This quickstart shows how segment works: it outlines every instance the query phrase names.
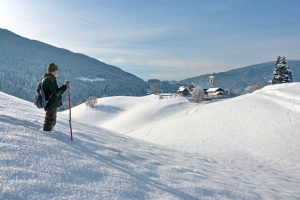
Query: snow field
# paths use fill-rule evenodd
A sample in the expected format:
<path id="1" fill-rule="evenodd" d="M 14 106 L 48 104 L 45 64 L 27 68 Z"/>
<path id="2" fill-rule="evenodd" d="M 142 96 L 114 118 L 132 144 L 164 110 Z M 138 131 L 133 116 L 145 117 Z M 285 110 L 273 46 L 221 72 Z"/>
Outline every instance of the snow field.
<path id="1" fill-rule="evenodd" d="M 238 98 L 198 105 L 187 102 L 182 98 L 165 99 L 160 100 L 153 96 L 137 98 L 133 97 L 116 97 L 100 99 L 98 105 L 93 110 L 81 105 L 73 110 L 74 116 L 80 112 L 84 119 L 77 118 L 73 123 L 74 141 L 70 141 L 68 120 L 64 113 L 59 114 L 55 132 L 44 133 L 39 130 L 43 122 L 44 112 L 37 109 L 30 103 L 0 92 L 0 199 L 300 199 L 299 135 L 297 131 L 299 127 L 299 96 L 294 91 L 299 88 L 299 84 L 288 85 L 265 88 L 252 94 Z M 208 135 L 205 131 L 211 127 L 204 113 L 210 117 L 214 117 L 216 130 Z M 117 133 L 98 126 L 105 124 L 113 126 L 113 121 L 122 132 Z M 225 108 L 230 113 L 220 116 L 213 115 Z M 125 120 L 132 125 L 124 123 L 118 124 L 119 120 Z M 143 141 L 132 137 L 139 138 L 138 134 L 143 134 Z M 280 121 L 275 114 L 283 114 Z M 250 121 L 244 122 L 243 117 Z M 233 121 L 235 126 L 229 126 Z M 268 136 L 260 135 L 265 132 Z M 254 135 L 249 134 L 255 130 Z M 248 127 L 243 129 L 242 125 Z"/>
<path id="2" fill-rule="evenodd" d="M 300 128 L 300 83 L 287 84 L 268 86 L 251 94 L 245 95 L 235 98 L 196 104 L 188 102 L 185 98 L 181 97 L 164 99 L 160 100 L 157 96 L 152 95 L 144 97 L 110 97 L 98 99 L 98 104 L 94 109 L 86 107 L 84 104 L 73 108 L 74 118 L 84 122 L 108 129 L 116 132 L 181 151 L 215 156 L 222 155 L 229 157 L 235 154 L 249 154 L 265 160 L 274 161 L 285 166 L 294 166 L 296 160 L 299 165 L 300 145 L 299 147 L 300 136 L 299 132 Z"/>

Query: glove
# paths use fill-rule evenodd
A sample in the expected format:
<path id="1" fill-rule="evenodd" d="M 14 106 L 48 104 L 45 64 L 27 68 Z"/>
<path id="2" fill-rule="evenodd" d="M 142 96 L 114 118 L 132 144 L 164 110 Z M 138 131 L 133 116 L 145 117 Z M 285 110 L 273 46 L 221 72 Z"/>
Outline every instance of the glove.
<path id="1" fill-rule="evenodd" d="M 65 84 L 68 88 L 70 84 L 70 81 L 67 80 L 66 82 L 65 80 Z"/>

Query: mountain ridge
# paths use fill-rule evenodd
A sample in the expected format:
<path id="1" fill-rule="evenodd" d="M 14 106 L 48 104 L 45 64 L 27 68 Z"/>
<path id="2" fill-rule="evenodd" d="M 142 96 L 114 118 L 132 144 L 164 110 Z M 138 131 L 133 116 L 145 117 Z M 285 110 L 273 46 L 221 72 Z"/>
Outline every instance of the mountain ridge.
<path id="1" fill-rule="evenodd" d="M 244 90 L 248 86 L 257 84 L 261 86 L 265 86 L 269 84 L 269 82 L 272 78 L 275 61 L 271 61 L 269 62 L 265 62 L 229 70 L 228 71 L 220 72 L 215 73 L 217 81 L 217 86 L 222 88 L 231 89 Z M 210 87 L 209 78 L 212 74 L 205 74 L 198 76 L 189 78 L 178 81 L 178 83 L 183 84 L 187 84 L 195 83 L 205 88 Z M 300 60 L 288 60 L 288 64 L 289 64 L 292 70 L 293 76 L 293 81 L 300 81 Z"/>
<path id="2" fill-rule="evenodd" d="M 61 85 L 65 79 L 71 80 L 72 87 L 75 91 L 73 94 L 73 104 L 78 105 L 84 102 L 90 96 L 102 97 L 109 96 L 144 96 L 152 85 L 146 82 L 142 79 L 113 65 L 107 64 L 97 59 L 81 53 L 72 51 L 36 40 L 27 38 L 19 35 L 9 30 L 0 28 L 0 63 L 1 61 L 0 70 L 0 90 L 7 93 L 32 102 L 41 75 L 46 71 L 47 64 L 54 62 L 58 64 L 61 72 L 58 81 Z M 231 89 L 239 91 L 243 91 L 248 86 L 256 84 L 262 86 L 268 85 L 272 75 L 275 61 L 271 61 L 247 66 L 216 73 L 217 82 L 217 86 L 226 89 Z M 211 73 L 198 76 L 177 81 L 163 81 L 160 87 L 162 92 L 176 92 L 180 85 L 189 85 L 193 83 L 205 88 L 212 87 L 208 80 Z M 290 65 L 293 72 L 294 81 L 300 81 L 300 60 L 288 60 L 288 64 Z M 86 80 L 102 80 L 100 81 L 84 81 Z M 18 79 L 16 84 L 13 80 Z M 22 71 L 26 71 L 25 75 Z"/>
<path id="3" fill-rule="evenodd" d="M 90 96 L 115 96 L 119 95 L 130 96 L 141 96 L 146 94 L 147 88 L 147 84 L 140 78 L 117 67 L 105 63 L 81 53 L 72 52 L 70 50 L 58 47 L 36 40 L 29 39 L 18 35 L 6 29 L 0 29 L 0 49 L 1 53 L 0 58 L 1 65 L 0 66 L 1 71 L 0 74 L 0 90 L 7 93 L 21 98 L 30 101 L 34 98 L 35 92 L 41 75 L 46 72 L 48 64 L 53 62 L 59 65 L 60 73 L 57 81 L 61 84 L 66 80 L 70 80 L 73 88 L 73 104 L 77 105 L 83 102 Z M 77 79 L 81 77 L 90 79 L 101 78 L 101 82 L 98 81 L 94 82 L 83 81 L 86 79 Z"/>

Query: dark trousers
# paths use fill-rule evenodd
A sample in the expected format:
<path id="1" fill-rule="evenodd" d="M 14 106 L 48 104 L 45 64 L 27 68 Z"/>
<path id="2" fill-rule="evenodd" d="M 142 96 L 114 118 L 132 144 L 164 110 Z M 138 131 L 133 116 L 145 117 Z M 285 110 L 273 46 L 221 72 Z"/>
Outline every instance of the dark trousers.
<path id="1" fill-rule="evenodd" d="M 57 110 L 56 108 L 54 109 L 47 109 L 46 111 L 44 123 L 43 128 L 44 131 L 51 131 L 55 125 L 56 123 Z"/>

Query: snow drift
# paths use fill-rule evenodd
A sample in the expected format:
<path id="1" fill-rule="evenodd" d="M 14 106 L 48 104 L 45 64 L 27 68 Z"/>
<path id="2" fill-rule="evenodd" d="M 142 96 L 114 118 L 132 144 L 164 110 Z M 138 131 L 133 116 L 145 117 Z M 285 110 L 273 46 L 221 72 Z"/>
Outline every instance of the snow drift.
<path id="1" fill-rule="evenodd" d="M 268 86 L 251 94 L 244 95 L 236 98 L 227 99 L 199 104 L 190 103 L 183 97 L 160 99 L 156 96 L 136 97 L 110 97 L 98 99 L 98 105 L 93 109 L 87 107 L 83 104 L 73 109 L 75 118 L 82 121 L 137 138 L 173 148 L 178 150 L 209 155 L 219 155 L 230 156 L 237 153 L 243 155 L 248 154 L 268 160 L 272 160 L 287 166 L 299 166 L 300 144 L 300 83 L 285 84 Z"/>
<path id="2" fill-rule="evenodd" d="M 95 110 L 88 109 L 81 106 L 75 109 L 92 122 L 109 125 L 127 118 L 129 123 L 133 126 L 129 133 L 134 136 L 143 133 L 145 139 L 156 142 L 155 137 L 162 137 L 162 144 L 176 148 L 182 147 L 181 151 L 176 150 L 115 133 L 98 127 L 86 124 L 78 120 L 73 123 L 74 142 L 70 141 L 68 121 L 63 115 L 59 115 L 56 131 L 46 134 L 39 131 L 43 122 L 44 112 L 37 109 L 30 103 L 0 92 L 0 199 L 183 199 L 299 199 L 300 174 L 299 169 L 299 135 L 296 131 L 299 123 L 299 95 L 293 91 L 299 87 L 298 83 L 289 85 L 266 88 L 252 95 L 248 95 L 249 100 L 254 99 L 252 107 L 245 106 L 246 96 L 234 99 L 202 105 L 191 104 L 180 98 L 159 100 L 152 96 L 137 98 L 126 98 L 122 97 L 106 98 L 101 100 Z M 237 143 L 247 138 L 243 134 L 250 126 L 240 133 L 230 132 L 225 128 L 221 139 L 216 132 L 210 136 L 212 141 L 215 136 L 216 143 L 211 142 L 205 132 L 195 131 L 192 138 L 190 129 L 202 126 L 198 118 L 194 118 L 201 113 L 216 112 L 223 107 L 236 113 L 240 113 L 239 117 L 245 117 L 244 114 L 254 110 L 254 105 L 258 110 L 261 100 L 268 102 L 263 108 L 284 110 L 285 115 L 281 117 L 292 125 L 283 127 L 288 139 L 278 137 L 284 137 L 279 134 L 278 124 L 272 122 L 274 134 L 270 140 L 276 143 L 268 144 L 272 150 L 269 156 L 263 157 L 257 156 L 257 151 L 261 156 L 266 155 L 261 146 L 260 138 L 256 134 L 252 137 L 246 139 L 251 142 Z M 228 146 L 227 154 L 208 154 L 204 151 L 181 152 L 190 145 L 193 150 L 202 133 L 205 140 L 197 146 L 213 144 L 207 151 L 217 149 L 221 152 L 221 140 L 230 145 L 226 133 L 236 137 L 231 143 L 236 145 L 235 148 Z M 288 159 L 280 159 L 275 152 L 274 145 L 281 144 L 278 155 L 282 156 L 294 151 Z M 115 128 L 123 131 L 131 127 L 124 122 Z M 254 150 L 252 155 L 249 149 L 256 139 L 258 151 Z M 278 110 L 269 110 L 268 115 L 273 119 Z M 159 135 L 155 126 L 160 126 L 166 135 Z M 216 118 L 215 122 L 217 131 L 220 123 L 225 123 Z M 182 140 L 172 141 L 179 132 Z M 263 128 L 271 126 L 268 118 Z M 235 128 L 242 124 L 241 120 L 235 123 Z M 148 136 L 140 131 L 148 130 Z M 213 112 L 209 107 L 217 108 Z M 256 119 L 262 116 L 251 116 Z M 241 149 L 244 144 L 245 150 Z M 235 108 L 231 104 L 235 103 Z M 152 124 L 153 128 L 149 129 Z"/>

